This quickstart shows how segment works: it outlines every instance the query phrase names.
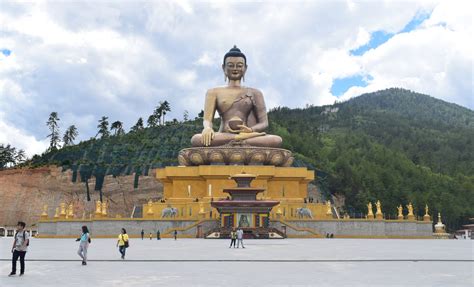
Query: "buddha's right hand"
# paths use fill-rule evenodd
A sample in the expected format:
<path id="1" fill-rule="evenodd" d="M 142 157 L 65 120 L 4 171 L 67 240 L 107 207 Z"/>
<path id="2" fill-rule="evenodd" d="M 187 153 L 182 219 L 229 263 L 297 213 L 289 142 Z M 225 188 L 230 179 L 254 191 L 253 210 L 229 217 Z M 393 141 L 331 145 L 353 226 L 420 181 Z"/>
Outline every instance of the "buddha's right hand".
<path id="1" fill-rule="evenodd" d="M 209 146 L 214 138 L 214 132 L 212 128 L 208 127 L 206 128 L 204 128 L 202 132 L 202 144 L 205 146 Z"/>

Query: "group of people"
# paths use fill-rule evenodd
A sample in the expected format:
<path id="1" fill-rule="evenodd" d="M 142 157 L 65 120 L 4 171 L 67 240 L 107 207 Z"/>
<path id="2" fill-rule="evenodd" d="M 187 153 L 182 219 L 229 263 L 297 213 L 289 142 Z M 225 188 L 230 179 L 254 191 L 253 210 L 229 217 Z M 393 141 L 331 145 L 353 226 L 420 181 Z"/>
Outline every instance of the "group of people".
<path id="1" fill-rule="evenodd" d="M 161 234 L 159 230 L 157 230 L 156 234 L 156 238 L 157 240 L 161 240 Z M 143 228 L 141 231 L 141 239 L 143 240 L 145 236 L 145 232 Z M 152 240 L 153 236 L 153 235 L 150 231 L 149 235 L 149 239 Z M 175 238 L 175 241 L 177 236 L 177 231 L 175 230 L 174 234 Z"/>
<path id="2" fill-rule="evenodd" d="M 231 232 L 230 234 L 231 242 L 229 247 L 230 249 L 233 245 L 234 249 L 237 241 L 237 247 L 238 249 L 240 244 L 243 247 L 241 248 L 245 248 L 243 244 L 243 234 L 244 234 L 243 230 L 239 227 L 236 231 L 235 227 Z"/>
<path id="3" fill-rule="evenodd" d="M 17 232 L 15 233 L 13 245 L 11 250 L 12 254 L 12 270 L 9 276 L 15 276 L 17 269 L 17 262 L 20 258 L 20 276 L 23 276 L 25 271 L 25 257 L 29 244 L 29 233 L 25 231 L 26 224 L 20 220 L 17 225 Z M 75 240 L 79 242 L 79 248 L 77 254 L 82 258 L 82 265 L 87 265 L 87 254 L 89 245 L 91 242 L 91 237 L 87 226 L 82 226 L 82 232 L 79 238 Z M 125 259 L 126 251 L 130 244 L 129 237 L 125 228 L 122 228 L 118 238 L 116 246 L 118 247 L 121 255 L 121 259 Z M 241 247 L 245 248 L 243 244 L 243 237 L 244 231 L 239 227 L 236 231 L 235 227 L 231 232 L 231 243 L 229 248 L 234 247 L 235 249 L 237 242 L 237 248 Z M 157 240 L 161 240 L 160 232 L 158 229 L 156 236 Z M 177 239 L 177 229 L 173 233 L 175 241 Z M 141 235 L 142 241 L 144 238 L 144 231 L 142 228 Z M 152 233 L 150 233 L 150 239 L 152 239 Z"/>

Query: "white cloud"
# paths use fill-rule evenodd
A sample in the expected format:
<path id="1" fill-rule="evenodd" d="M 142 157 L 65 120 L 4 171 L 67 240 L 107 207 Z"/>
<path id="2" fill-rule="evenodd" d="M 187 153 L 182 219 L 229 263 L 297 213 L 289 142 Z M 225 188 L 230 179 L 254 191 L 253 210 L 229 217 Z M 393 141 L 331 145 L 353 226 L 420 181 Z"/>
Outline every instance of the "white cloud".
<path id="1" fill-rule="evenodd" d="M 220 65 L 224 53 L 236 43 L 247 56 L 249 66 L 245 84 L 263 90 L 269 108 L 280 105 L 299 107 L 309 104 L 332 104 L 337 98 L 330 91 L 334 79 L 356 75 L 373 76 L 366 87 L 352 87 L 340 99 L 346 99 L 364 92 L 396 86 L 422 92 L 472 108 L 472 11 L 470 2 L 426 1 L 386 1 L 246 2 L 193 2 L 189 1 L 121 2 L 42 1 L 35 3 L 6 3 L 0 12 L 0 47 L 13 51 L 8 57 L 0 53 L 0 112 L 5 115 L 2 128 L 8 126 L 8 134 L 0 128 L 0 139 L 10 143 L 15 131 L 42 143 L 48 131 L 44 124 L 50 112 L 58 111 L 62 129 L 74 123 L 80 131 L 79 140 L 95 136 L 98 119 L 105 114 L 111 120 L 121 120 L 129 128 L 140 117 L 146 118 L 160 100 L 168 100 L 173 108 L 168 118 L 182 118 L 183 110 L 189 110 L 191 118 L 202 109 L 206 89 L 225 84 Z M 371 33 L 375 31 L 400 32 L 417 13 L 433 10 L 432 15 L 417 30 L 397 35 L 384 44 L 359 57 L 348 52 L 369 42 Z"/>
<path id="2" fill-rule="evenodd" d="M 34 136 L 24 133 L 24 131 L 18 129 L 7 123 L 4 119 L 4 115 L 0 112 L 0 143 L 9 144 L 14 147 L 18 149 L 23 149 L 27 158 L 31 158 L 34 154 L 40 154 L 46 150 L 49 145 L 47 139 L 41 140 L 37 140 Z"/>
<path id="3" fill-rule="evenodd" d="M 444 2 L 434 10 L 432 16 L 420 28 L 410 32 L 396 35 L 384 44 L 375 49 L 371 50 L 359 58 L 364 74 L 370 74 L 373 78 L 367 87 L 349 89 L 342 98 L 346 99 L 364 92 L 370 92 L 389 87 L 401 87 L 428 94 L 438 98 L 473 108 L 474 101 L 473 92 L 472 69 L 474 64 L 473 53 L 472 27 L 465 23 L 466 17 L 459 17 L 455 22 L 451 22 L 452 14 L 459 15 L 465 14 L 466 7 L 458 7 L 452 10 L 453 5 L 448 5 L 450 13 L 446 13 Z M 438 23 L 452 23 L 444 25 Z"/>

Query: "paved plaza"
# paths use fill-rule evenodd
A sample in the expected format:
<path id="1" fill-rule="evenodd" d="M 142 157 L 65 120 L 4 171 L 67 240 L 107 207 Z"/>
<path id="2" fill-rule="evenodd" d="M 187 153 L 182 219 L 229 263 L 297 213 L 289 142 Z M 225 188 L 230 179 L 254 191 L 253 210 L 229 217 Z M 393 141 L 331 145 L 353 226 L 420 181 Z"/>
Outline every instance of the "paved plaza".
<path id="1" fill-rule="evenodd" d="M 474 241 L 456 240 L 404 240 L 374 239 L 296 239 L 274 240 L 245 240 L 245 249 L 228 249 L 229 240 L 181 239 L 146 240 L 132 239 L 125 262 L 121 260 L 113 239 L 93 239 L 89 249 L 89 264 L 83 267 L 76 253 L 78 245 L 73 239 L 32 239 L 27 256 L 26 275 L 22 277 L 8 277 L 11 267 L 10 258 L 11 238 L 1 238 L 0 243 L 0 286 L 182 286 L 419 286 L 474 286 Z"/>

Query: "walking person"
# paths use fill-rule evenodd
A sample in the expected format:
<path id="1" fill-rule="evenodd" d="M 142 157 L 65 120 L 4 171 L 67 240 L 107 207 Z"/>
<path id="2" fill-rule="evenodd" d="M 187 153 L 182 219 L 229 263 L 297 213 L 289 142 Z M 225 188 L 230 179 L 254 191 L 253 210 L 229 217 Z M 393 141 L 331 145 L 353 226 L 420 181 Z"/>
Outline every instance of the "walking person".
<path id="1" fill-rule="evenodd" d="M 151 232 L 149 234 L 149 239 L 152 240 L 153 236 Z"/>
<path id="2" fill-rule="evenodd" d="M 157 240 L 158 240 L 162 239 L 160 237 L 160 231 L 158 230 L 156 235 L 157 237 L 156 236 Z"/>
<path id="3" fill-rule="evenodd" d="M 25 263 L 24 259 L 29 245 L 29 233 L 24 230 L 26 225 L 24 222 L 20 221 L 17 224 L 17 230 L 11 251 L 12 253 L 12 270 L 9 276 L 12 276 L 16 275 L 16 271 L 17 261 L 20 257 L 20 276 L 23 276 L 25 271 Z"/>
<path id="4" fill-rule="evenodd" d="M 177 230 L 175 230 L 174 233 L 174 240 L 177 240 Z"/>
<path id="5" fill-rule="evenodd" d="M 240 244 L 241 244 L 243 249 L 244 248 L 245 248 L 243 244 L 243 231 L 239 226 L 239 229 L 237 231 L 237 247 L 238 249 Z"/>
<path id="6" fill-rule="evenodd" d="M 75 240 L 80 242 L 79 248 L 77 253 L 82 259 L 82 265 L 87 265 L 87 253 L 89 244 L 91 241 L 89 231 L 87 227 L 88 226 L 82 226 L 82 232 L 81 237 Z"/>
<path id="7" fill-rule="evenodd" d="M 121 254 L 121 259 L 125 259 L 126 249 L 127 248 L 129 247 L 129 237 L 125 229 L 123 227 L 121 230 L 121 234 L 119 234 L 117 243 L 117 247 L 119 247 L 119 251 Z"/>
<path id="8" fill-rule="evenodd" d="M 230 232 L 231 242 L 229 247 L 230 249 L 233 245 L 234 249 L 236 245 L 237 234 L 235 230 L 235 229 L 236 228 L 232 229 L 231 234 Z"/>
<path id="9" fill-rule="evenodd" d="M 143 240 L 144 239 L 144 235 L 145 233 L 143 229 L 141 231 L 141 239 Z"/>

